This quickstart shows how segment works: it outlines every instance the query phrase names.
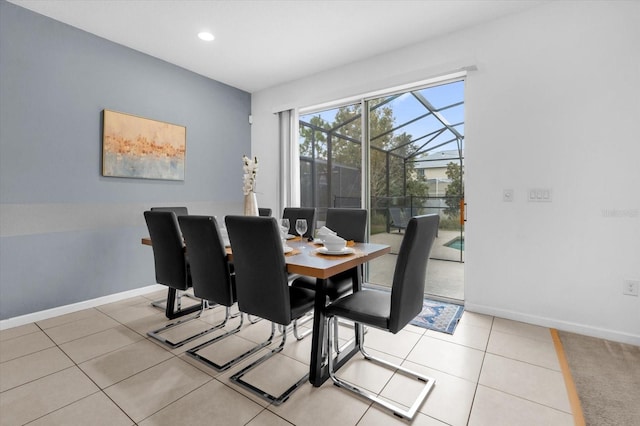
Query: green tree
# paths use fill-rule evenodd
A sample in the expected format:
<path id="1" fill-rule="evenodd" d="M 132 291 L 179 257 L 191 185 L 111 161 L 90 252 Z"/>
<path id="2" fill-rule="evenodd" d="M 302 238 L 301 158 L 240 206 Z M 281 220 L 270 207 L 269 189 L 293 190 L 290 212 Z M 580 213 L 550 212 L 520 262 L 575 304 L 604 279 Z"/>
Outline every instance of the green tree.
<path id="1" fill-rule="evenodd" d="M 300 137 L 299 154 L 303 157 L 312 157 L 313 152 L 312 141 L 315 141 L 316 158 L 325 159 L 327 158 L 326 133 L 307 126 L 301 127 L 300 128 Z M 312 125 L 324 129 L 330 129 L 330 124 L 318 115 L 312 117 L 309 122 Z"/>
<path id="2" fill-rule="evenodd" d="M 444 211 L 444 213 L 454 218 L 459 216 L 460 212 L 460 200 L 463 196 L 463 189 L 461 168 L 460 165 L 450 161 L 447 166 L 446 175 L 451 181 L 448 186 L 445 193 L 446 196 L 452 198 L 446 198 L 446 203 L 448 207 Z"/>
<path id="3" fill-rule="evenodd" d="M 386 99 L 382 98 L 369 103 L 370 112 L 369 117 L 371 147 L 371 192 L 374 197 L 399 196 L 407 195 L 426 196 L 428 189 L 426 183 L 417 176 L 413 162 L 405 162 L 405 158 L 416 149 L 411 143 L 412 135 L 405 133 L 395 135 L 392 131 L 395 119 L 391 107 L 381 105 Z M 327 159 L 327 141 L 331 138 L 331 154 L 334 165 L 361 169 L 361 140 L 362 136 L 360 104 L 338 108 L 333 123 L 329 123 L 318 116 L 311 117 L 310 124 L 327 130 L 323 132 L 304 126 L 300 126 L 300 156 L 311 156 L 311 142 L 313 134 L 316 145 L 316 159 Z M 387 175 L 387 151 L 389 155 L 389 169 Z"/>

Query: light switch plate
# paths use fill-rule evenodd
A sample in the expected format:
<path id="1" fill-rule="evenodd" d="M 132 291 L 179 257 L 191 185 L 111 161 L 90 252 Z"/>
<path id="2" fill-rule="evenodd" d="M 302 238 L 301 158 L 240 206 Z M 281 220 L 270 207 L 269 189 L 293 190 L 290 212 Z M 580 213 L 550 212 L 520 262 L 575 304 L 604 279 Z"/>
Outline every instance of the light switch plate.
<path id="1" fill-rule="evenodd" d="M 532 188 L 528 190 L 528 198 L 527 196 L 529 202 L 552 202 L 552 192 L 550 188 Z"/>
<path id="2" fill-rule="evenodd" d="M 503 201 L 506 202 L 512 202 L 514 198 L 514 190 L 512 189 L 504 189 L 503 192 Z"/>

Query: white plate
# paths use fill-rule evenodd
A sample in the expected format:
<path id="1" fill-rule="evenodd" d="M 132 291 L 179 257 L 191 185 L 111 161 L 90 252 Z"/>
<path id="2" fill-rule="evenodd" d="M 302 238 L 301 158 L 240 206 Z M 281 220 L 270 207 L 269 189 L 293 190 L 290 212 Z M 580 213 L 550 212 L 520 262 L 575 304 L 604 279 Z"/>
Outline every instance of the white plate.
<path id="1" fill-rule="evenodd" d="M 290 240 L 296 238 L 296 236 L 291 234 L 287 234 L 286 239 L 286 240 Z"/>
<path id="2" fill-rule="evenodd" d="M 316 251 L 321 254 L 334 255 L 346 255 L 355 253 L 354 249 L 350 247 L 344 247 L 343 249 L 335 251 L 333 250 L 329 250 L 325 247 L 320 247 L 316 249 Z"/>
<path id="3" fill-rule="evenodd" d="M 292 252 L 294 249 L 292 247 L 286 246 L 283 249 L 285 254 L 288 253 Z"/>

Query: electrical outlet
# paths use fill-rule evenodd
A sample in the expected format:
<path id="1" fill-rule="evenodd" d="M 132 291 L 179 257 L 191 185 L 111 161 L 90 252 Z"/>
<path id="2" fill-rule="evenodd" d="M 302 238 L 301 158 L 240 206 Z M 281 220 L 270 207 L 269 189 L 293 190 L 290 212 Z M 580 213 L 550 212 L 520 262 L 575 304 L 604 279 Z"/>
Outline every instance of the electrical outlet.
<path id="1" fill-rule="evenodd" d="M 512 202 L 514 197 L 514 190 L 512 189 L 504 189 L 503 192 L 503 201 L 506 202 Z"/>
<path id="2" fill-rule="evenodd" d="M 640 281 L 632 280 L 625 280 L 623 286 L 623 294 L 626 295 L 634 296 L 638 297 L 639 295 Z"/>

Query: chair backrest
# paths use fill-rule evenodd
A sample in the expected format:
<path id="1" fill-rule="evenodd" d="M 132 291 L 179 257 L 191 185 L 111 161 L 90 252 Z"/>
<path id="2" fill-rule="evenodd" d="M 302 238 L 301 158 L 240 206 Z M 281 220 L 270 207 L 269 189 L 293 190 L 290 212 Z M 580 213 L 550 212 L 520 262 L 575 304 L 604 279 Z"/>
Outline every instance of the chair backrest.
<path id="1" fill-rule="evenodd" d="M 356 242 L 364 242 L 365 240 L 367 220 L 367 211 L 363 209 L 347 208 L 327 208 L 326 223 L 326 227 L 336 232 L 337 235 L 347 240 L 352 240 Z"/>
<path id="2" fill-rule="evenodd" d="M 404 228 L 407 224 L 407 220 L 404 212 L 402 208 L 396 207 L 390 207 L 388 210 L 391 217 L 391 221 L 394 227 L 400 227 Z"/>
<path id="3" fill-rule="evenodd" d="M 426 271 L 428 259 L 438 230 L 439 218 L 437 214 L 412 217 L 407 226 L 399 251 L 393 281 L 391 295 L 391 305 L 389 327 L 389 331 L 396 333 L 421 312 L 423 304 Z"/>
<path id="4" fill-rule="evenodd" d="M 290 228 L 289 233 L 293 235 L 297 235 L 295 228 L 296 220 L 299 219 L 306 219 L 307 223 L 307 230 L 302 236 L 307 237 L 314 236 L 315 232 L 315 208 L 291 207 L 285 207 L 283 213 L 283 218 L 288 218 L 290 223 Z"/>
<path id="5" fill-rule="evenodd" d="M 177 207 L 151 207 L 150 211 L 155 211 L 174 212 L 176 216 L 184 216 L 188 215 L 188 211 L 187 207 L 183 207 L 179 206 Z"/>
<path id="6" fill-rule="evenodd" d="M 272 209 L 270 208 L 258 208 L 259 214 L 259 216 L 266 217 L 270 217 L 272 214 Z"/>
<path id="7" fill-rule="evenodd" d="M 291 309 L 288 285 L 288 277 L 279 227 L 276 219 L 272 217 L 226 216 L 225 221 L 230 240 L 233 253 L 237 298 L 240 311 L 266 319 L 276 323 L 286 325 L 291 322 Z"/>
<path id="8" fill-rule="evenodd" d="M 189 282 L 184 247 L 181 234 L 175 213 L 168 211 L 145 211 L 144 214 L 152 244 L 154 258 L 156 278 L 157 283 L 181 290 L 186 290 L 189 286 Z"/>
<path id="9" fill-rule="evenodd" d="M 199 298 L 217 303 L 224 306 L 231 306 L 235 301 L 233 287 L 225 249 L 216 219 L 211 216 L 193 216 L 178 216 L 178 221 L 184 237 L 188 257 L 194 295 Z"/>

